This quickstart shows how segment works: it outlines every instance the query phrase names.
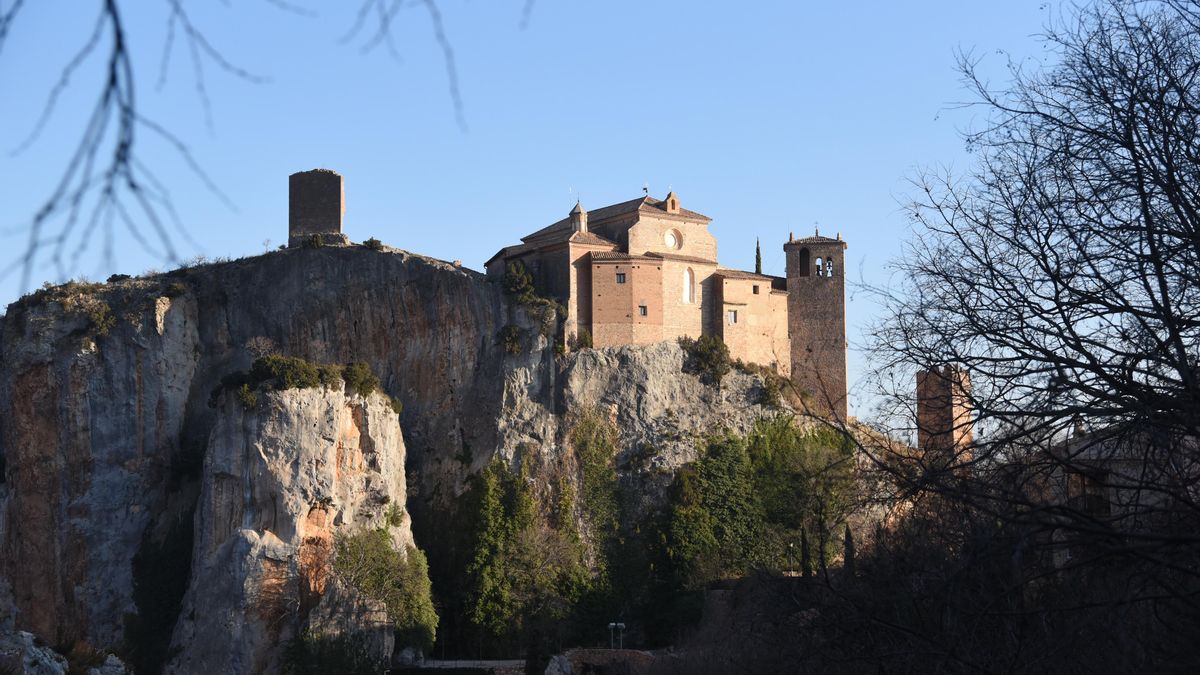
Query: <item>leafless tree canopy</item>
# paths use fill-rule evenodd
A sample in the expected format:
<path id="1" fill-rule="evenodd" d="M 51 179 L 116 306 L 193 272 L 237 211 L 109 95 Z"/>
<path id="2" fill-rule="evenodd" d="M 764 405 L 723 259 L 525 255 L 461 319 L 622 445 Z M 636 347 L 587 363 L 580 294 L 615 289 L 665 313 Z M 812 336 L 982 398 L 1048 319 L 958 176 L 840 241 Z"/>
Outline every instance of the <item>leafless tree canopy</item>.
<path id="1" fill-rule="evenodd" d="M 980 75 L 979 61 L 968 53 L 959 60 L 962 73 L 986 118 L 982 128 L 966 135 L 978 163 L 968 176 L 936 171 L 920 177 L 911 211 L 917 235 L 896 268 L 896 286 L 877 290 L 887 310 L 873 331 L 874 383 L 885 400 L 882 417 L 910 430 L 915 410 L 913 371 L 952 364 L 970 375 L 976 439 L 949 465 L 891 448 L 873 449 L 874 457 L 913 490 L 935 493 L 986 518 L 1016 526 L 1026 556 L 1058 559 L 1057 570 L 1122 564 L 1126 581 L 1103 598 L 1076 596 L 1078 603 L 1138 603 L 1160 598 L 1200 611 L 1200 248 L 1200 4 L 1187 0 L 1156 2 L 1106 0 L 1093 7 L 1071 9 L 1043 35 L 1056 64 L 1032 70 L 1011 64 L 1011 83 L 996 89 Z"/>
<path id="2" fill-rule="evenodd" d="M 89 9 L 95 13 L 92 29 L 51 86 L 41 117 L 16 150 L 18 155 L 34 146 L 57 106 L 59 98 L 85 64 L 100 60 L 104 66 L 96 102 L 84 118 L 79 142 L 44 202 L 21 229 L 27 233 L 26 245 L 15 258 L 0 264 L 0 278 L 19 272 L 22 289 L 27 289 L 36 268 L 49 263 L 60 278 L 77 274 L 81 255 L 100 244 L 104 263 L 111 266 L 115 257 L 114 247 L 117 236 L 129 236 L 146 250 L 171 263 L 179 263 L 178 245 L 181 240 L 194 246 L 184 220 L 175 212 L 169 191 L 147 158 L 140 139 L 150 135 L 174 150 L 195 176 L 216 198 L 234 207 L 194 157 L 186 141 L 171 132 L 169 122 L 147 118 L 139 98 L 143 83 L 135 78 L 130 44 L 146 44 L 156 36 L 139 35 L 136 41 L 129 40 L 127 12 L 138 11 L 138 4 L 122 0 L 97 0 Z M 206 82 L 210 70 L 258 84 L 268 78 L 228 59 L 221 50 L 222 38 L 196 23 L 185 0 L 164 0 L 168 16 L 161 35 L 162 51 L 156 88 L 162 89 L 172 59 L 179 53 L 190 62 L 194 89 L 211 128 L 213 112 Z M 381 47 L 399 58 L 394 29 L 402 11 L 411 7 L 423 9 L 444 59 L 450 98 L 458 124 L 465 132 L 466 120 L 452 45 L 437 0 L 360 0 L 353 24 L 341 37 L 341 44 L 356 44 L 366 53 Z M 36 9 L 24 0 L 14 0 L 10 3 L 0 2 L 0 57 L 14 28 L 19 30 L 21 16 Z M 317 10 L 300 0 L 263 0 L 280 11 L 317 18 Z M 535 1 L 526 0 L 521 7 L 520 26 L 527 25 Z"/>

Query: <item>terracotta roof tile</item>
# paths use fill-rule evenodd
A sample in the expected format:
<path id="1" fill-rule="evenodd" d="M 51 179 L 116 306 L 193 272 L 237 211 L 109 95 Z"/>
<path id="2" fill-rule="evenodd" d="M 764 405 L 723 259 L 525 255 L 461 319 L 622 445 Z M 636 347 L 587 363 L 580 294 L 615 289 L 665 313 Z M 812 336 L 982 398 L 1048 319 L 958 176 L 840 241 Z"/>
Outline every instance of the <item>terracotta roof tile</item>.
<path id="1" fill-rule="evenodd" d="M 667 253 L 653 252 L 647 252 L 645 256 L 656 258 L 660 258 L 668 260 L 697 263 L 702 264 L 716 265 L 718 263 L 714 260 L 691 256 Z"/>
<path id="2" fill-rule="evenodd" d="M 799 244 L 840 244 L 845 246 L 846 242 L 840 239 L 831 238 L 818 235 L 795 239 L 785 243 L 785 246 Z"/>
<path id="3" fill-rule="evenodd" d="M 569 240 L 572 243 L 595 245 L 611 246 L 616 247 L 616 243 L 601 236 L 590 232 L 577 232 L 572 235 Z"/>
<path id="4" fill-rule="evenodd" d="M 633 255 L 615 251 L 594 251 L 590 253 L 592 260 L 599 261 L 636 261 L 659 262 L 653 258 L 646 256 Z"/>

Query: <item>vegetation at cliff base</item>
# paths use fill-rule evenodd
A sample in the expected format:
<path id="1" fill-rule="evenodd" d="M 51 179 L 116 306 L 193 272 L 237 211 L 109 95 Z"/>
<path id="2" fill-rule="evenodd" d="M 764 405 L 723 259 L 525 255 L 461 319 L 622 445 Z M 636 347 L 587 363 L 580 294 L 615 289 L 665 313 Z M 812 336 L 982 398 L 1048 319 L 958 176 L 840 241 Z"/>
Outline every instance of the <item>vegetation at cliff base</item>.
<path id="1" fill-rule="evenodd" d="M 153 675 L 160 672 L 169 655 L 168 650 L 173 631 L 187 587 L 191 569 L 193 537 L 193 512 L 187 511 L 177 517 L 161 539 L 148 527 L 144 534 L 140 548 L 130 564 L 136 612 L 124 616 L 124 644 L 121 651 L 122 658 L 138 672 Z"/>
<path id="2" fill-rule="evenodd" d="M 426 557 L 422 551 L 410 545 L 403 553 L 393 546 L 392 534 L 387 526 L 338 537 L 334 548 L 333 572 L 336 576 L 365 595 L 383 604 L 389 619 L 394 625 L 401 644 L 430 650 L 436 635 L 439 618 L 433 605 Z M 399 518 L 389 512 L 387 521 L 390 526 Z"/>
<path id="3" fill-rule="evenodd" d="M 376 675 L 385 669 L 386 663 L 371 654 L 365 636 L 357 634 L 346 635 L 342 634 L 332 635 L 307 632 L 285 643 L 281 656 L 281 672 L 285 675 L 327 675 L 333 673 L 341 675 Z"/>
<path id="4" fill-rule="evenodd" d="M 761 569 L 797 569 L 802 531 L 816 532 L 818 560 L 835 559 L 843 548 L 842 534 L 854 487 L 849 441 L 836 432 L 799 429 L 788 415 L 762 420 L 745 436 L 723 434 L 703 441 L 700 459 L 680 470 L 661 505 L 640 508 L 637 482 L 624 483 L 617 471 L 618 440 L 615 425 L 596 411 L 577 412 L 569 421 L 565 462 L 551 466 L 535 464 L 528 452 L 520 449 L 514 468 L 497 457 L 475 478 L 461 501 L 461 522 L 468 525 L 466 574 L 443 592 L 462 608 L 448 613 L 455 623 L 452 646 L 474 656 L 523 654 L 537 659 L 565 645 L 607 643 L 606 624 L 619 616 L 629 627 L 628 638 L 646 646 L 665 645 L 677 638 L 681 629 L 700 618 L 701 592 L 711 582 Z"/>

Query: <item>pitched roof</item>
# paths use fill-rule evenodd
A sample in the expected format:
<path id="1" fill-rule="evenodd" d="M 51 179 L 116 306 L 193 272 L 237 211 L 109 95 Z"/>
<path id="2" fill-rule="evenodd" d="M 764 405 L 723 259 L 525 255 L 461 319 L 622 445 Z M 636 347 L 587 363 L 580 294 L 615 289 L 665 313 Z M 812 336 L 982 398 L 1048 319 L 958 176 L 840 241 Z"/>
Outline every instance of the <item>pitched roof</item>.
<path id="1" fill-rule="evenodd" d="M 666 202 L 649 196 L 634 199 L 603 207 L 587 212 L 589 222 L 594 223 L 634 212 L 650 216 L 684 220 L 698 220 L 710 223 L 711 217 L 680 207 L 677 213 L 667 213 Z M 522 238 L 523 242 L 530 242 L 566 230 L 570 230 L 570 217 L 555 222 Z M 578 202 L 572 213 L 582 208 Z"/>
<path id="2" fill-rule="evenodd" d="M 616 243 L 592 232 L 575 232 L 568 240 L 569 242 L 579 244 L 608 246 L 617 247 Z"/>
<path id="3" fill-rule="evenodd" d="M 645 256 L 669 260 L 714 265 L 718 264 L 715 260 L 698 257 L 668 253 L 654 252 L 647 252 Z"/>
<path id="4" fill-rule="evenodd" d="M 840 238 L 834 239 L 816 234 L 812 236 L 789 240 L 785 245 L 810 244 L 839 244 L 846 247 L 846 242 Z"/>
<path id="5" fill-rule="evenodd" d="M 680 207 L 677 213 L 668 213 L 666 209 L 666 202 L 648 196 L 641 199 L 643 203 L 638 209 L 640 212 L 662 217 L 677 218 L 687 220 L 702 220 L 706 222 L 711 222 L 711 218 L 702 214 Z"/>
<path id="6" fill-rule="evenodd" d="M 616 251 L 594 251 L 590 254 L 593 261 L 650 261 L 651 259 L 646 256 L 633 255 Z"/>
<path id="7" fill-rule="evenodd" d="M 728 268 L 718 268 L 714 274 L 730 279 L 748 279 L 768 281 L 773 281 L 776 277 L 740 270 L 736 270 Z"/>

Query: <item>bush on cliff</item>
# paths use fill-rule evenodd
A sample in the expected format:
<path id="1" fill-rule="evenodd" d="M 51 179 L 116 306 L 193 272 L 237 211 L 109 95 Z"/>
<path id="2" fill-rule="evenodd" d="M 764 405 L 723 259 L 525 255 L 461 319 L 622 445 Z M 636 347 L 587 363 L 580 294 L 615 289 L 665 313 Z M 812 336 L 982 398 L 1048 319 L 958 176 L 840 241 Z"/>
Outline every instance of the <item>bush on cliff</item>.
<path id="1" fill-rule="evenodd" d="M 233 391 L 245 408 L 251 409 L 257 406 L 256 390 L 265 387 L 276 391 L 322 387 L 335 387 L 344 384 L 348 390 L 362 396 L 368 396 L 380 388 L 380 380 L 364 362 L 353 362 L 343 366 L 314 363 L 301 358 L 269 354 L 255 360 L 249 371 L 239 371 L 226 375 L 212 392 L 209 399 L 209 407 L 216 407 L 222 393 Z M 402 409 L 395 398 L 390 403 L 398 415 Z"/>
<path id="2" fill-rule="evenodd" d="M 519 355 L 523 352 L 522 341 L 522 329 L 518 326 L 510 324 L 503 327 L 499 332 L 497 336 L 497 343 L 503 347 L 506 353 L 513 355 Z"/>
<path id="3" fill-rule="evenodd" d="M 342 376 L 349 390 L 361 396 L 366 397 L 380 387 L 380 381 L 367 364 L 362 362 L 352 362 L 343 369 Z"/>
<path id="4" fill-rule="evenodd" d="M 699 376 L 703 383 L 719 386 L 724 376 L 730 371 L 732 363 L 727 345 L 718 336 L 705 335 L 697 339 L 686 337 L 679 338 L 678 342 L 685 352 L 683 371 Z"/>
<path id="5" fill-rule="evenodd" d="M 409 546 L 404 554 L 394 548 L 389 530 L 384 527 L 341 536 L 336 540 L 333 570 L 338 577 L 365 595 L 383 604 L 404 645 L 419 647 L 427 651 L 431 650 L 438 624 L 438 617 L 433 605 L 426 557 L 419 549 Z"/>

